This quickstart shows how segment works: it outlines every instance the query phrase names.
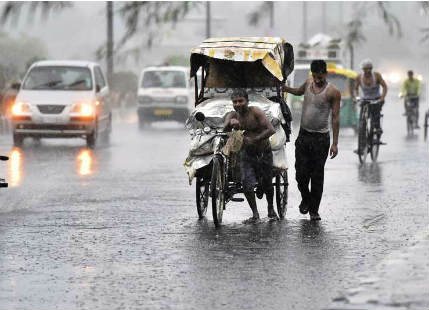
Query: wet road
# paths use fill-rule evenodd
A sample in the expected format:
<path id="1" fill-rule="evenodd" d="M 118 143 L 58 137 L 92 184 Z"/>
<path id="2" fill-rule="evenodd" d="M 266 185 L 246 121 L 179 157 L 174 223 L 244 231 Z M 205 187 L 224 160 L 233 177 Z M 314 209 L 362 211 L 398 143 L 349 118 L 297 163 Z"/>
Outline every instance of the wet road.
<path id="1" fill-rule="evenodd" d="M 188 135 L 178 124 L 158 124 L 150 130 L 139 132 L 133 119 L 116 119 L 110 146 L 99 146 L 94 152 L 85 148 L 83 140 L 43 140 L 40 146 L 28 140 L 22 149 L 14 149 L 8 136 L 0 136 L 0 153 L 9 154 L 11 161 L 0 164 L 0 174 L 7 177 L 11 187 L 0 191 L 0 310 L 27 309 L 283 309 L 311 310 L 325 308 L 339 292 L 358 285 L 358 276 L 378 276 L 370 271 L 391 253 L 407 247 L 409 241 L 428 226 L 427 202 L 429 198 L 428 179 L 428 144 L 419 136 L 407 138 L 401 112 L 392 104 L 385 107 L 384 140 L 389 144 L 381 149 L 379 163 L 360 166 L 353 151 L 357 141 L 352 131 L 345 130 L 341 133 L 338 159 L 327 161 L 325 188 L 321 209 L 322 222 L 312 223 L 298 212 L 299 197 L 294 178 L 293 144 L 288 145 L 290 172 L 289 208 L 286 220 L 272 223 L 265 220 L 260 225 L 244 225 L 240 222 L 251 214 L 245 203 L 229 203 L 225 212 L 223 228 L 215 230 L 210 214 L 206 220 L 198 221 L 195 208 L 194 189 L 188 185 L 182 164 L 187 154 Z M 262 217 L 267 215 L 264 201 L 258 201 Z"/>

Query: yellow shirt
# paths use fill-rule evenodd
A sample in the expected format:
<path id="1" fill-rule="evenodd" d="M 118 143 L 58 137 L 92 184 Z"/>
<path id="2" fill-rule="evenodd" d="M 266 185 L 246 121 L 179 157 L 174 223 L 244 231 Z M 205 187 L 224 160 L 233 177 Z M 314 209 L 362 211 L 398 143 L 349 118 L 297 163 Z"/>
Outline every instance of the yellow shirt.
<path id="1" fill-rule="evenodd" d="M 409 78 L 405 80 L 402 86 L 402 90 L 401 91 L 402 95 L 420 95 L 421 93 L 421 84 L 419 80 L 415 78 L 412 79 L 414 80 L 410 80 Z"/>

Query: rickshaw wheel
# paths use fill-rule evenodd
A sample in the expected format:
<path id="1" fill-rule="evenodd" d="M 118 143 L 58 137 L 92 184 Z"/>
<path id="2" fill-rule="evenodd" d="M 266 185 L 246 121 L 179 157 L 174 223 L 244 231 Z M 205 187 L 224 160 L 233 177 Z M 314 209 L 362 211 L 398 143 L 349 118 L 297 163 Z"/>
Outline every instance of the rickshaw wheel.
<path id="1" fill-rule="evenodd" d="M 219 227 L 222 222 L 223 211 L 225 203 L 224 196 L 224 183 L 222 169 L 222 159 L 217 156 L 213 157 L 213 165 L 211 181 L 210 186 L 210 193 L 212 202 L 212 206 L 213 220 L 216 227 Z"/>
<path id="2" fill-rule="evenodd" d="M 199 219 L 202 219 L 206 215 L 209 197 L 209 184 L 208 180 L 205 180 L 201 177 L 197 177 L 196 182 L 196 202 Z"/>
<path id="3" fill-rule="evenodd" d="M 276 201 L 278 214 L 281 220 L 284 218 L 287 210 L 288 192 L 288 176 L 287 171 L 281 171 L 276 175 L 275 180 Z"/>

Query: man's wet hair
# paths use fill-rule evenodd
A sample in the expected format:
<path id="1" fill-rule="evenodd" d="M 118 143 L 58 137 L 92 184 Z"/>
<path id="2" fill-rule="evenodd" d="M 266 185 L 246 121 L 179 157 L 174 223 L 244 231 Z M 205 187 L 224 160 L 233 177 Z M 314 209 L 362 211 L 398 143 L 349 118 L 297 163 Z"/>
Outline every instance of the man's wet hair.
<path id="1" fill-rule="evenodd" d="M 327 73 L 327 65 L 325 61 L 323 60 L 313 60 L 311 63 L 311 72 L 314 73 L 323 73 L 321 74 Z"/>
<path id="2" fill-rule="evenodd" d="M 244 97 L 248 102 L 248 94 L 246 90 L 247 89 L 239 88 L 238 89 L 234 89 L 232 93 L 230 99 L 231 97 L 231 101 L 234 97 Z"/>
<path id="3" fill-rule="evenodd" d="M 411 70 L 409 70 L 408 73 L 408 75 L 413 75 L 413 71 Z"/>

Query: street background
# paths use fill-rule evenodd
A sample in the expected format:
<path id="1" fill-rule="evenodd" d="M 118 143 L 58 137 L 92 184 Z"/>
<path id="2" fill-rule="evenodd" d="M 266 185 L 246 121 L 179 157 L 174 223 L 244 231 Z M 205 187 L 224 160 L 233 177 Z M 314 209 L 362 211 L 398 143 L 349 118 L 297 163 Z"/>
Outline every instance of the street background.
<path id="1" fill-rule="evenodd" d="M 10 188 L 2 189 L 0 199 L 0 309 L 263 309 L 320 309 L 329 307 L 334 298 L 343 301 L 356 295 L 363 283 L 375 283 L 398 270 L 394 263 L 400 253 L 407 253 L 418 237 L 427 234 L 428 212 L 428 143 L 423 141 L 422 134 L 407 138 L 402 104 L 391 93 L 384 108 L 384 141 L 388 144 L 381 147 L 379 162 L 360 165 L 354 152 L 357 139 L 352 130 L 341 131 L 338 158 L 327 161 L 325 190 L 320 213 L 323 221 L 313 224 L 297 210 L 300 199 L 294 178 L 294 143 L 288 143 L 289 179 L 289 207 L 285 221 L 271 222 L 266 221 L 266 206 L 263 200 L 257 202 L 264 222 L 258 225 L 244 225 L 240 222 L 251 214 L 246 203 L 229 203 L 224 214 L 222 229 L 215 229 L 209 210 L 206 220 L 197 220 L 194 187 L 190 187 L 182 165 L 188 151 L 189 137 L 181 125 L 173 122 L 155 124 L 150 130 L 139 132 L 133 109 L 115 118 L 111 145 L 90 150 L 85 148 L 84 140 L 44 140 L 37 146 L 29 139 L 21 149 L 15 149 L 9 136 L 0 137 L 0 152 L 10 156 L 10 161 L 1 165 L 0 172 L 10 182 Z M 406 296 L 390 296 L 394 290 L 381 286 L 378 292 L 389 295 L 385 304 L 396 302 L 398 307 L 411 302 L 409 309 L 426 309 L 429 303 L 427 286 L 417 286 Z M 420 278 L 424 284 L 428 277 L 428 265 L 419 263 L 407 277 L 416 280 L 409 283 L 396 281 L 391 285 L 402 292 Z M 366 304 L 373 297 L 364 294 L 357 302 Z M 427 246 L 419 250 L 419 257 L 427 253 Z M 379 264 L 387 264 L 387 271 L 379 268 Z"/>

